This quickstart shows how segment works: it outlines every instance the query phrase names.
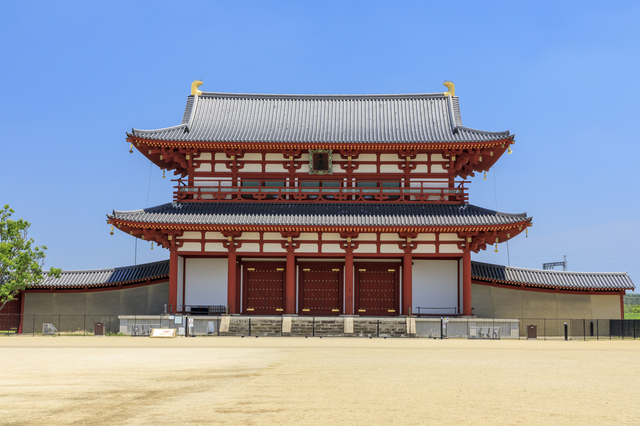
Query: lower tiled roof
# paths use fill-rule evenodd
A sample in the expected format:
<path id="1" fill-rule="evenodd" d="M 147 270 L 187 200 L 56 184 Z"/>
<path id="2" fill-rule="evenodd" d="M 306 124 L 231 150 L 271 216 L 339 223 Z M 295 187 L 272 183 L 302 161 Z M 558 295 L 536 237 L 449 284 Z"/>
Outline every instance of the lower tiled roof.
<path id="1" fill-rule="evenodd" d="M 583 290 L 634 290 L 635 286 L 626 272 L 618 273 L 601 273 L 543 270 L 520 268 L 476 262 L 472 262 L 472 277 L 480 280 L 493 281 L 497 283 L 516 284 L 546 288 L 570 289 Z"/>
<path id="2" fill-rule="evenodd" d="M 43 287 L 52 288 L 101 287 L 122 284 L 130 284 L 150 280 L 154 280 L 168 277 L 169 273 L 169 261 L 161 261 L 131 266 L 97 270 L 62 271 L 60 278 L 46 276 L 42 283 L 32 287 L 33 288 Z"/>
<path id="3" fill-rule="evenodd" d="M 192 203 L 171 203 L 144 209 L 129 211 L 114 211 L 108 218 L 132 222 L 174 224 L 207 225 L 255 225 L 316 226 L 458 226 L 503 225 L 521 222 L 531 219 L 525 214 L 511 214 L 494 211 L 467 204 L 462 205 L 440 204 L 358 204 L 270 203 L 218 203 L 214 202 Z"/>
<path id="4" fill-rule="evenodd" d="M 580 290 L 632 290 L 636 287 L 626 273 L 606 273 L 578 272 L 526 269 L 478 262 L 472 262 L 472 277 L 476 280 L 538 287 Z M 62 288 L 93 287 L 109 286 L 169 278 L 169 260 L 117 268 L 97 270 L 63 271 L 60 278 L 47 277 L 41 284 L 33 287 Z"/>

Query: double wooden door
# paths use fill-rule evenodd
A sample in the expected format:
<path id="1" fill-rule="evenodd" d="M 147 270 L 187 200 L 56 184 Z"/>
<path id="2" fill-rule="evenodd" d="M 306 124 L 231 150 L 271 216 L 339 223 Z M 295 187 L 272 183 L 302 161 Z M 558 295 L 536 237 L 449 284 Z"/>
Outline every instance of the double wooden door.
<path id="1" fill-rule="evenodd" d="M 247 262 L 243 264 L 243 314 L 254 315 L 280 315 L 284 313 L 285 297 L 285 268 L 286 264 L 281 262 Z"/>
<path id="2" fill-rule="evenodd" d="M 354 265 L 355 272 L 354 289 L 355 314 L 366 316 L 394 316 L 399 314 L 399 279 L 400 265 L 396 263 L 362 263 Z"/>
<path id="3" fill-rule="evenodd" d="M 317 262 L 302 262 L 298 264 L 299 271 L 298 288 L 299 286 L 298 310 L 299 314 L 315 316 L 318 315 L 340 315 L 343 311 L 343 263 Z"/>

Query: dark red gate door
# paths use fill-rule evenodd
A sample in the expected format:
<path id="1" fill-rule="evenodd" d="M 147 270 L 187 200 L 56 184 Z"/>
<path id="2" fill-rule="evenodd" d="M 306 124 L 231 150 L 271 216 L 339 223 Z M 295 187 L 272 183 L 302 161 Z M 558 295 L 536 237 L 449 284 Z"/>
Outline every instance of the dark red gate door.
<path id="1" fill-rule="evenodd" d="M 285 271 L 285 264 L 278 262 L 270 262 L 250 263 L 248 262 L 244 264 L 243 282 L 243 313 L 251 315 L 280 315 L 284 313 L 284 293 Z"/>
<path id="2" fill-rule="evenodd" d="M 0 331 L 8 331 L 17 332 L 19 328 L 20 324 L 21 304 L 21 299 L 22 295 L 18 294 L 12 301 L 6 303 L 4 307 L 0 313 Z"/>
<path id="3" fill-rule="evenodd" d="M 299 313 L 303 315 L 338 315 L 342 314 L 343 264 L 337 264 L 321 262 L 314 263 L 299 263 L 299 299 L 298 303 L 299 309 Z"/>
<path id="4" fill-rule="evenodd" d="M 399 315 L 399 265 L 394 263 L 387 264 L 361 264 L 355 265 L 355 313 L 360 315 L 371 316 L 386 316 Z"/>

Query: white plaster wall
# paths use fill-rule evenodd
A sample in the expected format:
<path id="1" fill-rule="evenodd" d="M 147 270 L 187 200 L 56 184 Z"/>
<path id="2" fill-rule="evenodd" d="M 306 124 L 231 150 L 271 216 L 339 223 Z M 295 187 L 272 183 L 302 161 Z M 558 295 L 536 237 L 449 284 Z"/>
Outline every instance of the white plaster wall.
<path id="1" fill-rule="evenodd" d="M 360 244 L 358 248 L 353 250 L 354 253 L 359 253 L 357 254 L 364 253 L 376 253 L 377 251 L 377 246 L 374 244 Z"/>
<path id="2" fill-rule="evenodd" d="M 377 169 L 376 165 L 370 164 L 361 164 L 358 169 L 354 170 L 353 173 L 377 173 Z"/>
<path id="3" fill-rule="evenodd" d="M 211 160 L 212 158 L 212 157 L 211 153 L 207 153 L 209 152 L 205 153 L 201 153 L 198 155 L 196 157 L 197 160 Z"/>
<path id="4" fill-rule="evenodd" d="M 266 172 L 278 172 L 283 173 L 289 171 L 281 164 L 267 164 L 265 168 Z"/>
<path id="5" fill-rule="evenodd" d="M 186 305 L 227 305 L 227 259 L 221 258 L 188 258 L 186 261 L 186 276 L 185 297 Z"/>
<path id="6" fill-rule="evenodd" d="M 245 163 L 243 168 L 239 170 L 240 173 L 245 172 L 262 172 L 262 165 L 260 164 L 249 164 Z"/>
<path id="7" fill-rule="evenodd" d="M 227 253 L 228 251 L 224 246 L 222 243 L 205 243 L 205 252 L 222 252 Z"/>
<path id="8" fill-rule="evenodd" d="M 211 164 L 209 163 L 206 163 L 202 164 L 194 171 L 199 172 L 210 172 L 211 170 Z"/>
<path id="9" fill-rule="evenodd" d="M 258 243 L 244 243 L 235 251 L 240 252 L 246 252 L 244 253 L 253 252 L 259 252 L 260 250 L 260 244 Z"/>
<path id="10" fill-rule="evenodd" d="M 433 244 L 421 244 L 417 246 L 417 248 L 412 253 L 429 254 L 436 253 L 436 246 Z"/>
<path id="11" fill-rule="evenodd" d="M 383 253 L 404 253 L 404 250 L 400 248 L 397 244 L 381 244 L 380 248 L 380 252 Z"/>
<path id="12" fill-rule="evenodd" d="M 460 253 L 464 252 L 462 250 L 458 248 L 456 244 L 441 244 L 439 247 L 439 253 L 445 254 L 452 253 Z"/>
<path id="13" fill-rule="evenodd" d="M 412 272 L 412 285 L 413 289 L 412 300 L 414 307 L 431 307 L 450 308 L 458 306 L 458 260 L 414 260 Z M 450 315 L 454 312 L 449 309 L 440 311 L 429 311 L 429 313 Z"/>
<path id="14" fill-rule="evenodd" d="M 323 244 L 322 247 L 322 253 L 344 253 L 344 251 L 340 246 L 339 244 Z"/>
<path id="15" fill-rule="evenodd" d="M 199 243 L 184 243 L 182 247 L 178 248 L 178 251 L 181 252 L 193 251 L 200 252 L 201 250 L 201 244 Z"/>

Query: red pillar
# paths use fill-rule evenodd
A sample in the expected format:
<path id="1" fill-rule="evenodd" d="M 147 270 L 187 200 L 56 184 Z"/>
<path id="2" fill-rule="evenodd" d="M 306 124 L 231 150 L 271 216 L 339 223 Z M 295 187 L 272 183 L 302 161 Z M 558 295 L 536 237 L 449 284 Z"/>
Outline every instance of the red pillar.
<path id="1" fill-rule="evenodd" d="M 229 314 L 235 314 L 239 313 L 237 309 L 238 307 L 236 303 L 237 297 L 237 270 L 236 263 L 237 265 L 236 255 L 235 251 L 229 251 L 228 256 L 228 281 L 227 304 L 229 307 Z"/>
<path id="2" fill-rule="evenodd" d="M 345 290 L 344 294 L 345 300 L 345 308 L 344 315 L 354 315 L 354 291 L 353 268 L 353 253 L 348 251 L 345 255 Z"/>
<path id="3" fill-rule="evenodd" d="M 465 249 L 463 256 L 463 316 L 472 316 L 471 288 L 471 259 L 469 250 Z"/>
<path id="4" fill-rule="evenodd" d="M 285 290 L 285 314 L 296 314 L 295 295 L 295 257 L 293 251 L 287 253 L 286 262 Z"/>
<path id="5" fill-rule="evenodd" d="M 403 270 L 402 293 L 402 304 L 401 315 L 408 315 L 408 311 L 412 306 L 412 256 L 411 252 L 409 252 L 404 254 L 403 263 Z"/>
<path id="6" fill-rule="evenodd" d="M 177 302 L 178 298 L 178 254 L 177 250 L 173 249 L 170 252 L 170 260 L 169 283 L 169 298 L 168 302 L 169 306 L 169 313 L 176 313 L 178 310 Z"/>

